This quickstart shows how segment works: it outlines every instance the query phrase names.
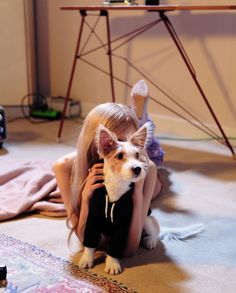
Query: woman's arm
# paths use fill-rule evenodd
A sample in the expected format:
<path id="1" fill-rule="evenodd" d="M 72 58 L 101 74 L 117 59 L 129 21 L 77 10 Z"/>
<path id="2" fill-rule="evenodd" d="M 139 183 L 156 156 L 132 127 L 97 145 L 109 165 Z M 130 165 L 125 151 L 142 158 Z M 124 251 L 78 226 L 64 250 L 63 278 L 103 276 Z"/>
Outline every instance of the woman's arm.
<path id="1" fill-rule="evenodd" d="M 84 185 L 81 196 L 81 203 L 79 221 L 76 233 L 79 238 L 81 242 L 83 242 L 84 236 L 84 231 L 87 218 L 89 211 L 89 204 L 91 197 L 92 197 L 95 190 L 103 186 L 104 186 L 103 181 L 104 181 L 103 170 L 103 163 L 96 163 L 90 170 L 86 179 Z M 98 182 L 102 180 L 102 183 Z"/>
<path id="2" fill-rule="evenodd" d="M 83 188 L 81 196 L 81 203 L 79 219 L 77 217 L 73 212 L 71 188 L 71 175 L 73 163 L 76 158 L 76 152 L 74 152 L 62 157 L 54 164 L 53 169 L 57 182 L 67 213 L 68 217 L 73 216 L 70 220 L 73 226 L 77 224 L 76 234 L 82 243 L 83 241 L 84 229 L 87 218 L 89 207 L 89 202 L 94 190 L 103 186 L 103 183 L 95 183 L 100 180 L 104 180 L 103 175 L 103 163 L 95 164 L 85 180 L 84 188 Z"/>
<path id="3" fill-rule="evenodd" d="M 130 228 L 128 238 L 127 244 L 125 252 L 125 256 L 129 256 L 135 253 L 139 246 L 144 225 L 145 220 L 147 216 L 148 212 L 155 188 L 156 184 L 157 173 L 157 169 L 154 163 L 150 160 L 149 165 L 148 172 L 144 180 L 142 180 L 139 182 L 135 183 L 134 191 L 133 196 L 133 211 Z"/>
<path id="4" fill-rule="evenodd" d="M 79 220 L 77 228 L 75 232 L 77 236 L 81 242 L 82 243 L 83 243 L 84 237 L 84 231 L 88 215 L 89 209 L 89 200 L 88 198 L 86 199 L 82 199 L 81 204 L 80 211 Z"/>
<path id="5" fill-rule="evenodd" d="M 71 215 L 72 211 L 71 190 L 71 176 L 72 168 L 74 161 L 76 157 L 76 152 L 72 152 L 62 157 L 57 160 L 53 167 L 53 171 L 54 171 L 58 187 L 60 191 L 65 207 L 67 214 L 68 218 Z M 73 224 L 78 221 L 75 217 L 74 221 L 72 218 L 72 224 Z"/>

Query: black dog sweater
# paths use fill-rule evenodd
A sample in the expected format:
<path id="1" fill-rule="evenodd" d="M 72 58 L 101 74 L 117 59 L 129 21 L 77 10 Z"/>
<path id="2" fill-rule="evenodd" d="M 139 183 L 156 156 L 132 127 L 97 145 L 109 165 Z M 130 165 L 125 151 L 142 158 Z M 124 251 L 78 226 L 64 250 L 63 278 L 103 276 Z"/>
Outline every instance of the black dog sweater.
<path id="1" fill-rule="evenodd" d="M 113 257 L 120 258 L 122 257 L 126 246 L 129 230 L 133 209 L 133 202 L 132 198 L 133 188 L 134 185 L 132 183 L 130 190 L 123 195 L 120 199 L 115 202 L 109 202 L 106 189 L 103 187 L 96 190 L 90 201 L 89 206 L 89 211 L 85 228 L 84 235 L 84 240 L 83 244 L 85 247 L 96 248 L 98 244 L 102 233 L 110 238 L 109 243 L 107 249 L 107 254 Z"/>

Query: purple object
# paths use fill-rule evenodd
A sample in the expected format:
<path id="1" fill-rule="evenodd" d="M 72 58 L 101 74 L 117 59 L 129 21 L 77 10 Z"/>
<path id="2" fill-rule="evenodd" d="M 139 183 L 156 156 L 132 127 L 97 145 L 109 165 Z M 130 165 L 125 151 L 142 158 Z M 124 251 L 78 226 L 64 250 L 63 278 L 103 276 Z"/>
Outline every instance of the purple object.
<path id="1" fill-rule="evenodd" d="M 148 143 L 147 148 L 147 152 L 150 159 L 151 160 L 158 166 L 159 166 L 162 164 L 164 157 L 165 153 L 159 142 L 158 138 L 157 137 L 153 135 L 153 136 L 150 142 Z M 153 126 L 154 129 L 155 127 L 155 126 L 152 120 L 148 117 L 147 118 L 145 122 L 151 122 Z M 139 121 L 141 122 L 139 126 L 143 125 L 144 123 L 143 121 Z"/>

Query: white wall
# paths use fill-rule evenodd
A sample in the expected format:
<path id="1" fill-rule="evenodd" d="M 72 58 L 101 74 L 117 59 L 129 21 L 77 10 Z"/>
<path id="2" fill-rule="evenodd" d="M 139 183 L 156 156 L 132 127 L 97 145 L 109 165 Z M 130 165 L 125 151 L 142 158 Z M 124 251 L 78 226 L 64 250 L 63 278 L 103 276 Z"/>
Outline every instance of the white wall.
<path id="1" fill-rule="evenodd" d="M 236 12 L 217 11 L 219 12 L 176 12 L 167 14 L 179 35 L 188 54 L 196 70 L 197 76 L 206 94 L 227 134 L 231 136 L 236 136 L 236 90 L 235 79 L 236 57 Z M 160 24 L 153 29 L 123 47 L 115 53 L 125 56 L 148 75 L 151 80 L 155 80 L 158 85 L 195 115 L 210 125 L 214 123 L 178 53 L 163 24 Z M 99 3 L 102 1 L 54 0 L 41 0 L 36 2 L 38 11 L 40 67 L 39 76 L 41 93 L 45 95 L 60 95 L 65 96 L 70 71 L 80 22 L 79 12 L 60 11 L 60 7 L 64 5 L 89 4 Z M 108 77 L 79 61 L 73 85 L 71 97 L 81 100 L 84 114 L 96 104 L 111 100 L 110 86 Z M 162 107 L 150 101 L 149 106 L 149 112 L 156 122 L 160 131 L 191 136 L 204 136 L 203 134 Z M 115 38 L 131 29 L 158 18 L 158 13 L 134 12 L 115 12 L 110 14 L 112 36 Z M 134 84 L 141 77 L 123 63 L 114 59 L 114 70 L 115 74 L 130 84 Z M 203 1 L 164 1 L 160 3 L 179 4 L 224 4 L 236 4 L 236 1 L 213 0 Z M 150 84 L 150 95 L 171 108 L 177 110 L 176 106 L 171 102 L 157 89 Z M 129 89 L 116 81 L 115 84 L 117 102 L 125 102 L 129 94 Z M 88 58 L 101 66 L 106 69 L 107 59 L 105 54 L 98 53 Z M 105 31 L 104 20 L 101 20 L 98 29 L 104 40 Z M 93 38 L 91 44 L 98 44 Z"/>
<path id="2" fill-rule="evenodd" d="M 23 96 L 30 92 L 34 88 L 33 57 L 34 53 L 32 49 L 32 44 L 29 38 L 32 34 L 32 23 L 31 0 L 1 0 L 0 3 L 0 75 L 0 105 L 19 105 Z"/>

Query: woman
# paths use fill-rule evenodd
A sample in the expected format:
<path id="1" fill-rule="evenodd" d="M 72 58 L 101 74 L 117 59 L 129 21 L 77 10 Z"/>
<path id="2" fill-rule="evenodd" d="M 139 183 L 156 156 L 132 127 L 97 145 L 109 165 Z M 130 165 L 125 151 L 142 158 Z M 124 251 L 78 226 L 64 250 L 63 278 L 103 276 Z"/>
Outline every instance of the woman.
<path id="1" fill-rule="evenodd" d="M 139 122 L 135 113 L 132 109 L 125 105 L 113 103 L 106 103 L 99 105 L 90 111 L 85 120 L 78 139 L 77 147 L 77 151 L 58 160 L 54 167 L 54 170 L 58 185 L 64 201 L 68 216 L 68 219 L 71 224 L 72 232 L 75 232 L 81 242 L 83 242 L 84 229 L 88 213 L 89 202 L 95 189 L 104 185 L 96 182 L 103 180 L 103 163 L 96 163 L 99 159 L 94 139 L 97 127 L 102 124 L 117 135 L 119 140 L 126 140 L 127 136 L 137 130 L 139 126 Z M 157 172 L 157 168 L 154 162 L 150 160 L 147 174 L 145 179 L 135 184 L 133 195 L 133 212 L 125 254 L 126 255 L 132 255 L 137 249 L 139 245 L 146 216 L 150 207 L 151 200 L 155 198 L 160 192 L 162 185 Z M 132 92 L 134 97 L 137 93 L 142 95 L 144 100 L 147 96 L 145 92 L 138 90 L 134 87 Z M 93 165 L 92 172 L 89 172 L 89 168 Z M 158 144 L 161 153 L 162 151 Z M 141 84 L 143 87 L 143 80 Z"/>

